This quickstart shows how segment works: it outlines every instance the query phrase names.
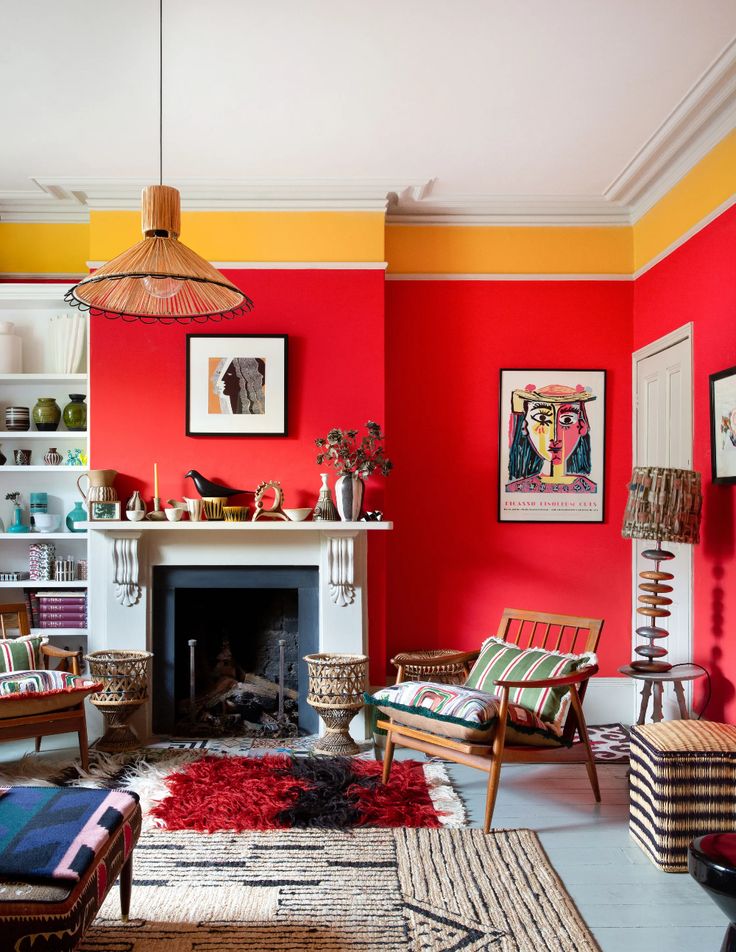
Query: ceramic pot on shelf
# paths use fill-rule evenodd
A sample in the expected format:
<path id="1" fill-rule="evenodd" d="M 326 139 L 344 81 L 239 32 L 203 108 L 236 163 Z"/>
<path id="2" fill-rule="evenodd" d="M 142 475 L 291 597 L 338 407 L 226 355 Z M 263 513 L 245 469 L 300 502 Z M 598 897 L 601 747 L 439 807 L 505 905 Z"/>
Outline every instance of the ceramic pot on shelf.
<path id="1" fill-rule="evenodd" d="M 45 464 L 51 466 L 60 466 L 63 460 L 63 456 L 59 453 L 55 447 L 50 447 L 49 451 L 43 457 Z"/>
<path id="2" fill-rule="evenodd" d="M 138 490 L 135 490 L 126 502 L 126 512 L 139 512 L 146 513 L 146 505 Z"/>
<path id="3" fill-rule="evenodd" d="M 13 432 L 29 431 L 30 427 L 30 408 L 21 406 L 12 406 L 5 409 L 5 418 L 6 430 Z"/>
<path id="4" fill-rule="evenodd" d="M 23 533 L 29 533 L 30 531 L 29 527 L 23 524 L 23 511 L 20 507 L 16 506 L 13 513 L 13 523 L 8 527 L 7 531 L 14 534 Z"/>
<path id="5" fill-rule="evenodd" d="M 61 410 L 53 397 L 39 397 L 32 411 L 32 419 L 38 431 L 55 431 L 58 427 L 61 420 Z"/>
<path id="6" fill-rule="evenodd" d="M 358 521 L 361 512 L 364 490 L 363 480 L 356 473 L 348 473 L 338 478 L 335 485 L 336 506 L 341 519 L 345 521 Z"/>
<path id="7" fill-rule="evenodd" d="M 22 338 L 13 333 L 14 327 L 13 322 L 0 322 L 0 373 L 18 374 L 22 372 Z"/>
<path id="8" fill-rule="evenodd" d="M 69 531 L 74 533 L 82 532 L 86 532 L 86 529 L 78 526 L 79 523 L 88 521 L 88 515 L 83 502 L 77 501 L 72 510 L 66 515 L 66 524 Z"/>
<path id="9" fill-rule="evenodd" d="M 332 498 L 328 482 L 328 473 L 320 473 L 322 483 L 319 493 L 318 499 L 313 511 L 313 521 L 335 521 L 339 519 L 338 513 Z"/>
<path id="10" fill-rule="evenodd" d="M 27 466 L 31 465 L 32 454 L 32 450 L 28 449 L 16 449 L 14 452 L 14 462 L 16 466 Z"/>
<path id="11" fill-rule="evenodd" d="M 2 453 L 2 449 L 0 447 L 0 466 L 4 465 L 7 461 L 7 457 Z"/>
<path id="12" fill-rule="evenodd" d="M 69 394 L 70 402 L 64 407 L 63 414 L 63 419 L 66 426 L 69 431 L 85 431 L 87 428 L 87 406 L 85 402 L 86 395 L 80 394 Z"/>
<path id="13" fill-rule="evenodd" d="M 118 471 L 110 470 L 91 470 L 87 473 L 83 473 L 77 480 L 77 485 L 86 502 L 113 502 L 118 500 L 117 492 L 113 484 Z M 88 481 L 87 492 L 81 487 L 81 482 L 85 477 Z"/>

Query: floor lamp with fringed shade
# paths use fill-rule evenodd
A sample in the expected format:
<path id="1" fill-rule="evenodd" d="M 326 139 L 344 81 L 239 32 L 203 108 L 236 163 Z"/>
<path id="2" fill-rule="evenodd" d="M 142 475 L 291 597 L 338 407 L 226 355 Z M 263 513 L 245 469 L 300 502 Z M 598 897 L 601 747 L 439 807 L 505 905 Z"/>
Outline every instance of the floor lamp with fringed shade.
<path id="1" fill-rule="evenodd" d="M 143 240 L 108 262 L 68 291 L 64 300 L 69 304 L 96 315 L 133 321 L 164 324 L 215 321 L 234 318 L 252 310 L 254 303 L 211 264 L 179 241 L 180 227 L 180 195 L 178 189 L 163 185 L 163 0 L 159 0 L 159 184 L 144 188 L 142 194 L 142 222 Z"/>
<path id="2" fill-rule="evenodd" d="M 699 541 L 702 498 L 700 473 L 689 470 L 657 467 L 638 467 L 633 470 L 622 532 L 625 538 L 656 541 L 656 548 L 643 550 L 642 556 L 654 562 L 654 570 L 641 571 L 637 612 L 645 617 L 647 624 L 636 628 L 637 634 L 649 642 L 634 649 L 641 658 L 631 662 L 631 667 L 642 672 L 666 672 L 673 666 L 665 659 L 668 650 L 655 642 L 668 637 L 668 630 L 660 625 L 671 613 L 668 606 L 672 604 L 672 573 L 660 570 L 660 563 L 675 558 L 674 553 L 662 548 L 662 542 L 694 544 Z"/>

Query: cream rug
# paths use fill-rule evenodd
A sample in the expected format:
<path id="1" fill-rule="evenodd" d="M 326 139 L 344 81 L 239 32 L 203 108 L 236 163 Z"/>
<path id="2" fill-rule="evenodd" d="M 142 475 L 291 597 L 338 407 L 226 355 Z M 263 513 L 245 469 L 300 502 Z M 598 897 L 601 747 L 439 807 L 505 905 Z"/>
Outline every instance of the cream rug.
<path id="1" fill-rule="evenodd" d="M 479 830 L 415 830 L 363 829 L 348 833 L 291 830 L 234 835 L 152 831 L 142 835 L 134 855 L 135 871 L 130 923 L 120 923 L 117 890 L 112 891 L 78 952 L 379 952 L 406 950 L 413 952 L 596 952 L 598 948 L 542 850 L 535 834 L 526 830 L 499 831 L 486 836 Z"/>

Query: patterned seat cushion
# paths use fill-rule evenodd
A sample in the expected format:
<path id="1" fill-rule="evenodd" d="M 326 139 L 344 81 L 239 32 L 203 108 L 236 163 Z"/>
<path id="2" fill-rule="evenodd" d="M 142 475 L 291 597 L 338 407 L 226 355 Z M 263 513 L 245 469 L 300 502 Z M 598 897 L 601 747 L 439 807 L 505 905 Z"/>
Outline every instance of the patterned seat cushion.
<path id="1" fill-rule="evenodd" d="M 365 695 L 366 702 L 376 706 L 396 722 L 441 735 L 484 744 L 493 743 L 493 730 L 498 720 L 500 699 L 486 692 L 474 690 L 461 686 L 429 682 L 404 682 Z M 527 709 L 510 703 L 507 720 L 507 739 L 508 743 L 559 746 L 562 741 L 556 731 Z"/>
<path id="2" fill-rule="evenodd" d="M 14 671 L 24 671 L 41 667 L 40 648 L 45 639 L 41 636 L 24 636 L 19 638 L 9 639 L 0 639 L 0 673 Z"/>
<path id="3" fill-rule="evenodd" d="M 88 694 L 101 688 L 101 684 L 83 677 L 56 670 L 9 671 L 0 675 L 0 719 L 64 709 L 77 704 Z"/>
<path id="4" fill-rule="evenodd" d="M 564 677 L 589 664 L 597 664 L 597 659 L 594 653 L 578 655 L 563 654 L 536 648 L 522 649 L 492 636 L 483 643 L 480 654 L 465 683 L 466 687 L 492 693 L 496 690 L 494 682 L 500 679 L 523 681 L 543 680 L 554 677 Z M 542 721 L 559 733 L 566 719 L 570 701 L 569 688 L 543 688 L 525 687 L 510 690 L 509 697 L 510 701 L 523 707 L 537 715 Z"/>

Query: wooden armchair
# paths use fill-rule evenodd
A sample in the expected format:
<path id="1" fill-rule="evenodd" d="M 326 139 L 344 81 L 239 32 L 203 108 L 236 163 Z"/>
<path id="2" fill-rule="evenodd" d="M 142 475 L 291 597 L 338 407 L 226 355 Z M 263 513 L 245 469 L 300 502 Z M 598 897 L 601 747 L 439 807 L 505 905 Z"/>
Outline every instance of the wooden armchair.
<path id="1" fill-rule="evenodd" d="M 377 726 L 387 731 L 383 773 L 383 783 L 389 780 L 395 743 L 434 756 L 481 769 L 488 773 L 487 795 L 484 825 L 485 833 L 490 831 L 502 762 L 537 763 L 576 762 L 585 763 L 595 800 L 601 799 L 594 759 L 583 714 L 582 705 L 589 679 L 598 671 L 597 665 L 588 665 L 567 676 L 525 681 L 499 680 L 494 681 L 500 700 L 496 725 L 489 730 L 488 743 L 467 742 L 443 735 L 441 721 L 432 721 L 432 732 L 401 723 L 401 714 L 393 712 L 389 720 L 378 718 Z M 542 648 L 546 650 L 574 654 L 597 651 L 603 620 L 520 610 L 504 609 L 496 637 L 522 648 Z M 555 746 L 537 746 L 533 743 L 513 746 L 505 744 L 510 691 L 522 687 L 544 687 L 567 688 L 570 695 L 570 706 L 559 743 Z M 450 652 L 432 657 L 422 654 L 422 668 L 430 671 L 460 664 L 469 671 L 479 651 Z M 397 669 L 397 683 L 403 683 L 406 669 L 416 662 L 417 656 L 408 653 L 398 655 L 391 661 Z M 576 733 L 580 742 L 573 743 Z M 425 680 L 432 681 L 431 674 Z"/>
<path id="2" fill-rule="evenodd" d="M 89 765 L 87 732 L 83 698 L 96 688 L 92 687 L 87 693 L 76 692 L 72 697 L 55 695 L 44 697 L 30 693 L 13 701 L 8 716 L 3 716 L 5 709 L 0 705 L 0 742 L 35 737 L 35 751 L 40 751 L 42 736 L 55 734 L 75 732 L 78 736 L 82 765 L 86 771 Z M 0 605 L 0 639 L 5 639 L 8 633 L 18 631 L 22 637 L 30 634 L 30 626 L 25 603 Z M 82 651 L 74 652 L 43 643 L 40 648 L 44 669 L 48 669 L 51 658 L 59 661 L 55 669 L 81 675 Z"/>

